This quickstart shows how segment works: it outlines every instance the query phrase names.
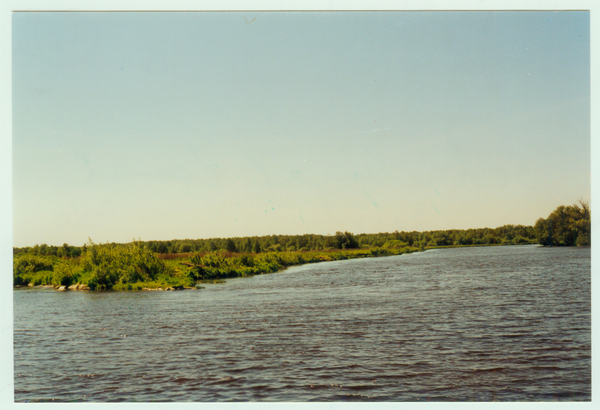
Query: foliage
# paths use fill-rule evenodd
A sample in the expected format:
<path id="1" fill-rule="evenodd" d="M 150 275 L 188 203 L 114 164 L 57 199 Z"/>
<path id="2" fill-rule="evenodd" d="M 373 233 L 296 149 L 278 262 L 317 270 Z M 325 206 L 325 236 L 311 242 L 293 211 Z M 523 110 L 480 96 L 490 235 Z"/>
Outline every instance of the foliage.
<path id="1" fill-rule="evenodd" d="M 382 247 L 386 249 L 391 248 L 403 248 L 408 246 L 408 243 L 400 241 L 401 240 L 390 240 L 386 242 L 385 242 Z"/>
<path id="2" fill-rule="evenodd" d="M 140 242 L 146 249 L 161 255 L 161 259 L 177 259 L 186 254 L 203 254 L 218 251 L 248 253 L 299 251 L 319 251 L 324 250 L 393 247 L 398 247 L 399 243 L 395 241 L 419 248 L 427 246 L 473 245 L 496 244 L 517 244 L 516 238 L 520 236 L 520 243 L 538 243 L 533 226 L 513 225 L 506 225 L 495 229 L 485 228 L 475 229 L 417 232 L 418 231 L 367 234 L 363 233 L 355 235 L 348 232 L 338 232 L 334 235 L 318 235 L 314 234 L 296 235 L 269 235 L 260 237 L 191 239 Z M 13 249 L 13 255 L 27 254 L 42 255 L 69 255 L 63 258 L 74 258 L 85 253 L 87 245 L 80 247 L 69 246 L 55 247 L 44 245 Z M 113 247 L 125 247 L 129 245 L 112 243 Z"/>
<path id="3" fill-rule="evenodd" d="M 27 286 L 29 283 L 35 286 L 42 285 L 51 285 L 54 273 L 55 272 L 46 270 L 42 271 L 34 272 L 31 273 L 13 274 L 13 286 Z"/>
<path id="4" fill-rule="evenodd" d="M 539 218 L 534 227 L 536 236 L 537 243 L 547 246 L 591 246 L 591 212 L 589 203 L 579 199 L 579 203 L 571 206 L 560 206 L 549 215 L 547 219 Z"/>
<path id="5" fill-rule="evenodd" d="M 560 206 L 545 219 L 540 218 L 534 226 L 506 225 L 493 229 L 489 228 L 416 232 L 398 232 L 355 235 L 349 232 L 338 231 L 335 235 L 270 235 L 258 237 L 194 239 L 159 241 L 96 244 L 91 241 L 80 247 L 64 244 L 59 247 L 44 244 L 23 248 L 13 248 L 13 285 L 68 285 L 78 283 L 86 284 L 93 289 L 111 288 L 116 289 L 131 289 L 176 286 L 192 287 L 199 282 L 215 283 L 229 278 L 271 273 L 293 265 L 356 258 L 396 255 L 436 247 L 492 245 L 510 245 L 536 243 L 559 246 L 590 245 L 591 219 L 589 204 L 581 201 L 575 206 Z"/>
<path id="6" fill-rule="evenodd" d="M 51 271 L 53 268 L 53 261 L 49 258 L 28 254 L 24 254 L 14 258 L 13 263 L 13 269 L 16 274 L 32 273 L 42 271 Z"/>
<path id="7" fill-rule="evenodd" d="M 337 249 L 352 249 L 359 248 L 359 245 L 354 235 L 349 232 L 342 232 L 337 231 L 335 238 L 336 243 L 335 244 Z"/>
<path id="8" fill-rule="evenodd" d="M 160 274 L 165 273 L 165 264 L 156 254 L 147 248 L 140 242 L 133 242 L 124 246 L 117 246 L 110 244 L 94 244 L 91 240 L 87 245 L 87 249 L 81 258 L 80 263 L 83 270 L 91 273 L 92 279 L 95 285 L 110 287 L 115 284 L 120 283 L 131 283 L 143 281 L 152 281 Z"/>
<path id="9" fill-rule="evenodd" d="M 21 254 L 13 258 L 13 286 L 25 286 L 31 283 L 36 286 L 39 285 L 47 285 L 51 284 L 53 276 L 53 264 L 54 262 L 51 257 L 45 257 L 29 254 Z"/>
<path id="10" fill-rule="evenodd" d="M 59 286 L 69 286 L 74 283 L 75 283 L 77 278 L 76 273 L 75 265 L 71 263 L 63 261 L 59 261 L 54 267 L 54 272 L 52 278 L 52 285 Z"/>
<path id="11" fill-rule="evenodd" d="M 403 248 L 385 249 L 381 248 L 363 249 L 302 252 L 265 252 L 258 254 L 249 253 L 237 254 L 220 251 L 204 254 L 196 254 L 189 258 L 189 262 L 184 260 L 180 263 L 188 268 L 188 277 L 194 280 L 204 282 L 219 279 L 248 276 L 266 273 L 273 273 L 290 266 L 309 263 L 367 257 L 394 255 L 418 251 L 416 247 L 405 247 Z"/>
<path id="12" fill-rule="evenodd" d="M 228 238 L 226 241 L 225 249 L 229 252 L 237 252 L 237 248 L 235 244 L 231 238 Z"/>

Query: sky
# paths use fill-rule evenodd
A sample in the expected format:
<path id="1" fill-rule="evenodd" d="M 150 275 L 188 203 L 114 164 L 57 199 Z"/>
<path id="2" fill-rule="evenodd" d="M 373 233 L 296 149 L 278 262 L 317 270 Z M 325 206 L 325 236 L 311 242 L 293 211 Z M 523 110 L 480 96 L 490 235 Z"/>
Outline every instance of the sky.
<path id="1" fill-rule="evenodd" d="M 510 224 L 532 225 L 558 207 L 591 197 L 590 114 L 590 12 L 487 12 L 300 12 L 12 13 L 12 178 L 13 246 L 84 244 L 90 237 L 94 242 L 254 236 L 277 234 L 333 234 L 337 231 L 360 233 L 494 227 Z"/>

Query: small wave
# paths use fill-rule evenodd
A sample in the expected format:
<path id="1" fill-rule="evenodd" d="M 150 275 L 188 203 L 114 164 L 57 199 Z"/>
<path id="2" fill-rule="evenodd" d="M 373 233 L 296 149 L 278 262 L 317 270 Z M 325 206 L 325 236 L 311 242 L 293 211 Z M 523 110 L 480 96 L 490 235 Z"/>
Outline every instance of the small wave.
<path id="1" fill-rule="evenodd" d="M 555 366 L 532 366 L 528 369 L 535 370 L 554 371 L 556 371 L 565 370 L 565 369 Z"/>
<path id="2" fill-rule="evenodd" d="M 523 351 L 531 351 L 535 352 L 536 351 L 567 351 L 573 349 L 568 347 L 552 346 L 548 346 L 550 347 L 530 348 L 524 348 Z"/>
<path id="3" fill-rule="evenodd" d="M 269 367 L 261 365 L 254 365 L 252 366 L 251 366 L 240 368 L 230 370 L 235 373 L 239 373 L 247 371 L 251 371 L 264 370 L 269 368 Z"/>
<path id="4" fill-rule="evenodd" d="M 83 378 L 100 378 L 104 376 L 104 374 L 79 374 L 78 377 Z"/>
<path id="5" fill-rule="evenodd" d="M 343 335 L 347 336 L 356 337 L 361 337 L 365 335 L 367 333 L 359 331 L 354 331 L 356 332 L 339 332 L 337 333 Z"/>
<path id="6" fill-rule="evenodd" d="M 249 388 L 254 391 L 264 391 L 275 390 L 277 389 L 272 386 L 268 385 L 252 385 L 254 386 L 250 386 Z"/>
<path id="7" fill-rule="evenodd" d="M 195 382 L 199 380 L 190 378 L 183 377 L 179 377 L 171 381 L 174 383 L 181 384 L 182 384 L 190 382 Z"/>
<path id="8" fill-rule="evenodd" d="M 346 385 L 345 388 L 347 388 L 351 390 L 359 391 L 377 389 L 375 388 L 381 387 L 376 384 L 377 383 L 372 382 L 371 384 L 363 385 L 365 384 L 357 385 Z"/>
<path id="9" fill-rule="evenodd" d="M 337 366 L 329 366 L 325 365 L 325 366 L 313 367 L 309 370 L 314 371 L 343 371 L 347 370 L 360 368 L 364 368 L 364 366 L 359 364 L 351 363 L 347 363 L 349 364 L 345 364 Z"/>
<path id="10" fill-rule="evenodd" d="M 410 378 L 420 377 L 427 376 L 431 376 L 435 374 L 436 373 L 428 372 L 414 372 L 410 373 L 408 372 L 404 372 L 406 373 L 387 375 L 381 375 L 377 376 L 377 380 L 400 380 Z"/>
<path id="11" fill-rule="evenodd" d="M 222 377 L 215 380 L 210 381 L 207 383 L 211 385 L 230 384 L 234 384 L 238 382 L 238 379 L 234 378 L 230 376 L 225 376 L 227 377 Z"/>
<path id="12" fill-rule="evenodd" d="M 542 355 L 529 357 L 525 359 L 518 361 L 521 363 L 531 363 L 539 361 L 559 361 L 564 360 L 569 358 L 559 358 L 553 355 Z"/>
<path id="13" fill-rule="evenodd" d="M 495 372 L 507 370 L 506 369 L 505 367 L 495 367 L 493 368 L 482 369 L 474 368 L 473 370 L 474 372 L 481 373 Z"/>
<path id="14" fill-rule="evenodd" d="M 535 395 L 546 400 L 561 399 L 568 398 L 572 400 L 576 400 L 580 401 L 582 398 L 589 397 L 589 392 L 584 392 L 570 391 L 566 392 L 562 392 L 550 393 L 539 393 Z"/>
<path id="15" fill-rule="evenodd" d="M 260 328 L 256 329 L 252 329 L 238 330 L 230 331 L 230 333 L 238 333 L 255 332 L 260 332 L 264 330 L 263 328 Z"/>
<path id="16" fill-rule="evenodd" d="M 335 395 L 326 399 L 328 401 L 356 401 L 373 400 L 374 398 L 375 397 L 358 394 L 337 394 Z"/>

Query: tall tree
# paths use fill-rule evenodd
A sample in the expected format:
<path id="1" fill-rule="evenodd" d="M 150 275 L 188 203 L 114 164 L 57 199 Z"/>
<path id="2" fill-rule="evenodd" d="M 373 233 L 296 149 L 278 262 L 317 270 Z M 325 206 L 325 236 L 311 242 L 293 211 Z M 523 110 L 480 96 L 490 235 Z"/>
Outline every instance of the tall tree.
<path id="1" fill-rule="evenodd" d="M 225 248 L 228 252 L 237 252 L 237 248 L 234 242 L 231 238 L 226 239 Z"/>

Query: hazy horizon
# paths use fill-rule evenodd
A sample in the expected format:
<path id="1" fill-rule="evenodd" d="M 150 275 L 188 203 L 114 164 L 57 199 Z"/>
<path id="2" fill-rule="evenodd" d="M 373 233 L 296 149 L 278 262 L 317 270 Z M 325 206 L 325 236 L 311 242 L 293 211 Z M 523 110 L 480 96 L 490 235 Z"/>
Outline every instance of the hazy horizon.
<path id="1" fill-rule="evenodd" d="M 13 246 L 56 245 L 113 242 L 277 235 L 392 232 L 482 228 L 506 225 L 532 225 L 559 206 L 590 198 L 590 12 L 480 12 L 331 12 L 13 13 Z"/>

